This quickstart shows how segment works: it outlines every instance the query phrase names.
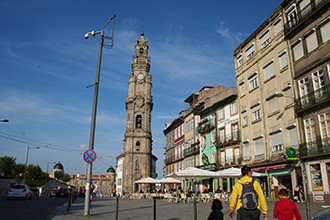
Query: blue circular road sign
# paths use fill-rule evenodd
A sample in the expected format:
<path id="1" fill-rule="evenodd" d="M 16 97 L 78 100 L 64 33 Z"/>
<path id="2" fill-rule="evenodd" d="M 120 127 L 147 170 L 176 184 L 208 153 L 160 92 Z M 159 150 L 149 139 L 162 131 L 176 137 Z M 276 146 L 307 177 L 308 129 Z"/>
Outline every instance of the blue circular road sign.
<path id="1" fill-rule="evenodd" d="M 93 150 L 86 150 L 83 155 L 83 158 L 86 163 L 93 163 L 96 159 L 96 152 Z"/>

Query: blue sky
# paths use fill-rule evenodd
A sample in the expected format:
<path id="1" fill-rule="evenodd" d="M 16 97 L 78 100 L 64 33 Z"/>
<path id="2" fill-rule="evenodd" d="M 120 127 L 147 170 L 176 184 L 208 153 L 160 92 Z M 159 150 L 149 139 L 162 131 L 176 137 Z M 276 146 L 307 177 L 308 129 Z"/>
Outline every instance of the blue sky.
<path id="1" fill-rule="evenodd" d="M 0 4 L 0 64 L 1 68 L 0 87 L 0 119 L 9 119 L 10 123 L 0 123 L 0 156 L 10 156 L 16 158 L 16 162 L 25 164 L 28 145 L 32 148 L 39 146 L 41 149 L 30 149 L 27 163 L 38 165 L 45 171 L 48 163 L 50 172 L 52 165 L 47 162 L 61 161 L 67 174 L 85 173 L 87 167 L 82 158 L 82 153 L 88 149 L 94 91 L 94 87 L 85 88 L 95 82 L 95 76 L 100 37 L 85 39 L 84 34 L 89 31 L 102 29 L 110 17 L 116 14 L 114 45 L 112 49 L 103 49 L 95 139 L 95 150 L 98 157 L 93 165 L 93 173 L 104 173 L 110 165 L 116 166 L 116 158 L 123 150 L 123 141 L 126 123 L 126 115 L 125 102 L 127 94 L 128 77 L 131 72 L 131 61 L 134 54 L 134 46 L 142 31 L 149 42 L 149 54 L 151 58 L 151 72 L 153 79 L 153 95 L 154 107 L 152 113 L 153 152 L 158 158 L 157 166 L 158 176 L 161 177 L 164 155 L 165 138 L 163 133 L 164 125 L 176 118 L 181 110 L 188 108 L 184 100 L 192 93 L 207 85 L 212 86 L 222 84 L 227 87 L 236 86 L 233 52 L 236 47 L 261 25 L 282 1 L 278 0 L 249 0 L 225 1 L 169 0 L 165 1 L 143 0 L 138 1 L 124 0 L 75 1 L 71 0 L 46 1 L 38 0 L 25 1 L 13 0 L 3 0 Z M 110 35 L 111 24 L 104 30 Z"/>

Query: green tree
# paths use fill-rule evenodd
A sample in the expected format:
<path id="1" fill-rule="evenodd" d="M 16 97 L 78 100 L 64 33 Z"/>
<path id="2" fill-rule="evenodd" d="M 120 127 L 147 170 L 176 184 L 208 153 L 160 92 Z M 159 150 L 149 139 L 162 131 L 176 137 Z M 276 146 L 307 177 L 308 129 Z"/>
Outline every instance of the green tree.
<path id="1" fill-rule="evenodd" d="M 28 166 L 26 170 L 26 178 L 33 179 L 41 178 L 45 177 L 45 175 L 43 171 L 42 170 L 39 165 L 35 165 L 32 164 L 28 165 Z"/>
<path id="2" fill-rule="evenodd" d="M 14 172 L 15 174 L 15 176 L 21 176 L 21 178 L 24 174 L 25 170 L 25 164 L 16 164 Z"/>
<path id="3" fill-rule="evenodd" d="M 69 174 L 65 174 L 61 179 L 63 182 L 67 182 L 70 181 L 71 178 Z"/>
<path id="4" fill-rule="evenodd" d="M 16 158 L 11 157 L 7 156 L 3 156 L 5 157 L 0 157 L 0 173 L 4 175 L 5 176 L 15 176 Z"/>
<path id="5" fill-rule="evenodd" d="M 65 174 L 64 175 L 64 171 L 60 170 L 62 171 L 55 171 L 54 174 L 55 179 L 56 179 L 60 180 Z"/>

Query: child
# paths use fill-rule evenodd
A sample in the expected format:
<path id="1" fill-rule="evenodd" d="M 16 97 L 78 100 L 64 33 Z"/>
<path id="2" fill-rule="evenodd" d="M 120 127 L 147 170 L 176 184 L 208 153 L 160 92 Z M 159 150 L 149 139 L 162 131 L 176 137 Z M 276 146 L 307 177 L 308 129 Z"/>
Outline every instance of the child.
<path id="1" fill-rule="evenodd" d="M 280 200 L 275 203 L 273 216 L 279 220 L 292 220 L 295 215 L 296 220 L 302 220 L 302 218 L 295 203 L 289 200 L 289 194 L 287 190 L 285 189 L 281 189 L 279 192 L 279 196 Z"/>
<path id="2" fill-rule="evenodd" d="M 223 218 L 224 216 L 222 211 L 221 210 L 223 209 L 222 202 L 218 199 L 214 199 L 212 203 L 211 210 L 212 210 L 207 220 L 223 220 Z"/>

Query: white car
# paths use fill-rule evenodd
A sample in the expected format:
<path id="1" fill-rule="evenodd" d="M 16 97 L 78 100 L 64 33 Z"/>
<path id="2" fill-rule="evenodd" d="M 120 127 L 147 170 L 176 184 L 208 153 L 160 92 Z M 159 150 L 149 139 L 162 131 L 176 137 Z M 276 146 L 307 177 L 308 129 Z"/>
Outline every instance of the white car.
<path id="1" fill-rule="evenodd" d="M 7 195 L 7 199 L 16 198 L 28 199 L 32 199 L 32 192 L 30 188 L 27 184 L 13 184 L 8 191 Z"/>

